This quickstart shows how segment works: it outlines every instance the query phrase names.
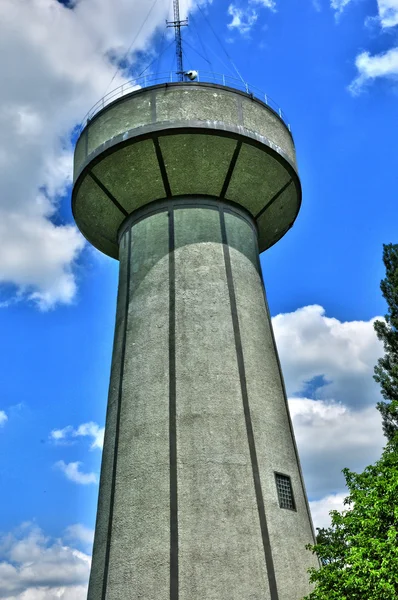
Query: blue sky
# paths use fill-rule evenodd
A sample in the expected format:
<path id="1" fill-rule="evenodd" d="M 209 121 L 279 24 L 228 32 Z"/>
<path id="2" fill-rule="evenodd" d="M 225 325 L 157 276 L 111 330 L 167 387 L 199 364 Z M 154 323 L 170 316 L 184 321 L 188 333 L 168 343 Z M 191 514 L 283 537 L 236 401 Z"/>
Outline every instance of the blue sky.
<path id="1" fill-rule="evenodd" d="M 84 598 L 94 522 L 112 343 L 118 264 L 88 247 L 74 228 L 70 208 L 70 191 L 73 130 L 91 106 L 106 92 L 143 70 L 168 43 L 162 38 L 170 1 L 158 0 L 143 27 L 151 3 L 143 0 L 83 0 L 75 3 L 52 0 L 3 0 L 0 7 L 1 80 L 7 83 L 0 92 L 0 122 L 4 133 L 0 150 L 0 484 L 0 598 L 39 600 Z M 215 1 L 200 6 L 186 0 L 182 9 L 190 12 L 191 28 L 184 30 L 186 67 L 235 75 L 228 53 L 243 78 L 275 99 L 289 118 L 295 140 L 303 189 L 302 211 L 290 233 L 260 257 L 315 524 L 324 525 L 330 508 L 340 507 L 344 494 L 343 466 L 359 469 L 376 460 L 383 445 L 379 415 L 374 407 L 380 397 L 371 372 L 382 349 L 373 332 L 372 320 L 386 311 L 378 286 L 383 275 L 382 244 L 397 241 L 398 204 L 396 200 L 398 176 L 396 143 L 398 52 L 397 46 L 398 0 L 304 0 L 294 3 L 283 0 Z M 147 72 L 173 70 L 173 51 L 170 47 Z M 27 560 L 35 554 L 34 572 L 26 575 Z M 225 53 L 210 28 L 209 21 L 222 42 Z M 115 72 L 117 61 L 129 68 Z"/>

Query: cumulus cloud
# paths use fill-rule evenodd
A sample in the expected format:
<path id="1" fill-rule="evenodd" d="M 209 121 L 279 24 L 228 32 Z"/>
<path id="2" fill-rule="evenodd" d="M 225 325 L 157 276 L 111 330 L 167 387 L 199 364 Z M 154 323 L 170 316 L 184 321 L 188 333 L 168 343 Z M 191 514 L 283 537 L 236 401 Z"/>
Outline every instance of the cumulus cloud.
<path id="1" fill-rule="evenodd" d="M 158 0 L 146 22 L 140 30 L 151 5 L 145 0 L 114 0 L 89 0 L 73 3 L 73 10 L 54 0 L 1 0 L 0 5 L 0 20 L 1 24 L 0 53 L 8 58 L 0 63 L 0 78 L 3 83 L 0 93 L 0 124 L 3 142 L 0 152 L 0 283 L 15 286 L 17 298 L 28 298 L 44 310 L 61 302 L 70 303 L 76 294 L 76 282 L 73 267 L 84 246 L 84 241 L 74 226 L 60 222 L 57 213 L 59 197 L 66 193 L 71 179 L 71 132 L 91 106 L 101 98 L 111 85 L 115 87 L 127 79 L 125 71 L 115 76 L 115 62 L 123 57 L 130 63 L 136 60 L 138 52 L 149 54 L 152 36 L 170 14 L 169 0 Z M 183 0 L 182 8 L 183 15 L 192 8 L 192 0 Z M 7 306 L 7 298 L 1 305 Z"/>
<path id="2" fill-rule="evenodd" d="M 316 528 L 326 528 L 331 526 L 331 519 L 329 514 L 332 509 L 341 512 L 349 507 L 344 506 L 344 500 L 348 494 L 342 493 L 338 494 L 332 494 L 325 497 L 320 500 L 310 502 L 310 507 L 315 529 Z"/>
<path id="3" fill-rule="evenodd" d="M 318 399 L 333 399 L 346 405 L 356 407 L 372 404 L 373 405 L 379 400 L 377 384 L 373 380 L 373 369 L 378 359 L 383 353 L 382 343 L 378 340 L 373 328 L 373 324 L 377 317 L 368 321 L 360 321 L 342 322 L 337 319 L 326 316 L 323 307 L 316 305 L 301 308 L 292 313 L 276 315 L 272 320 L 289 396 L 308 395 L 308 387 L 311 387 L 311 397 Z"/>
<path id="4" fill-rule="evenodd" d="M 387 28 L 392 27 L 398 25 L 398 0 L 378 0 L 378 11 L 380 23 L 383 28 Z"/>
<path id="5" fill-rule="evenodd" d="M 81 462 L 76 462 L 66 463 L 62 460 L 55 463 L 55 468 L 59 469 L 65 474 L 66 478 L 75 483 L 83 485 L 96 484 L 98 483 L 98 478 L 97 474 L 93 473 L 85 473 L 80 470 Z"/>
<path id="6" fill-rule="evenodd" d="M 363 52 L 357 56 L 355 63 L 359 74 L 349 86 L 349 90 L 355 95 L 359 93 L 365 84 L 378 78 L 398 79 L 398 48 L 392 48 L 386 52 L 378 55 L 371 56 L 369 52 Z"/>
<path id="7" fill-rule="evenodd" d="M 4 411 L 0 411 L 0 427 L 3 426 L 8 419 L 8 418 L 5 412 Z"/>
<path id="8" fill-rule="evenodd" d="M 348 88 L 353 95 L 359 94 L 366 85 L 377 79 L 384 78 L 394 80 L 398 79 L 398 47 L 392 47 L 386 51 L 373 55 L 368 51 L 361 52 L 356 58 L 355 63 L 358 73 Z M 375 23 L 380 27 L 382 33 L 398 25 L 398 0 L 377 0 L 377 15 L 368 17 L 366 23 Z M 351 0 L 331 0 L 331 6 L 336 12 L 336 18 L 340 16 L 344 9 Z"/>
<path id="9" fill-rule="evenodd" d="M 276 2 L 273 0 L 252 0 L 253 5 L 254 4 L 258 4 L 273 11 L 277 10 L 276 9 Z"/>
<path id="10" fill-rule="evenodd" d="M 347 494 L 342 468 L 347 467 L 356 472 L 362 472 L 365 467 L 378 459 L 385 443 L 381 425 L 381 416 L 375 407 L 380 398 L 379 388 L 373 379 L 373 368 L 383 351 L 382 345 L 378 340 L 373 328 L 374 320 L 343 322 L 327 316 L 322 306 L 314 305 L 301 308 L 291 313 L 277 315 L 272 320 L 285 380 L 289 397 L 289 405 L 307 490 L 314 516 L 315 525 L 320 527 L 329 524 L 328 512 L 337 507 Z"/>
<path id="11" fill-rule="evenodd" d="M 104 440 L 104 433 L 105 429 L 104 427 L 100 427 L 94 422 L 91 422 L 80 425 L 74 433 L 75 436 L 87 436 L 93 438 L 91 449 L 97 448 L 102 449 Z"/>
<path id="12" fill-rule="evenodd" d="M 398 0 L 377 0 L 377 16 L 369 17 L 373 20 L 376 20 L 382 28 L 392 27 L 398 24 Z M 342 13 L 351 0 L 331 0 L 330 4 L 332 9 L 339 15 Z"/>
<path id="13" fill-rule="evenodd" d="M 289 398 L 289 405 L 299 452 L 303 468 L 308 495 L 311 500 L 319 500 L 328 495 L 342 492 L 345 488 L 345 480 L 341 470 L 346 467 L 359 473 L 368 465 L 376 461 L 380 455 L 385 442 L 382 431 L 380 415 L 374 405 L 356 411 L 332 400 L 316 400 L 305 398 Z"/>
<path id="14" fill-rule="evenodd" d="M 276 4 L 274 0 L 251 0 L 243 7 L 238 4 L 230 4 L 228 8 L 228 15 L 233 18 L 227 27 L 231 30 L 235 30 L 244 36 L 248 35 L 257 21 L 259 16 L 255 6 L 265 8 L 275 12 L 276 8 Z"/>
<path id="15" fill-rule="evenodd" d="M 253 9 L 241 8 L 237 6 L 231 4 L 228 8 L 228 15 L 232 17 L 232 21 L 228 24 L 228 28 L 232 30 L 237 30 L 240 34 L 245 35 L 249 33 L 256 22 L 258 18 L 258 14 Z"/>
<path id="16" fill-rule="evenodd" d="M 93 543 L 94 535 L 94 530 L 86 527 L 84 525 L 77 523 L 79 524 L 74 524 L 68 527 L 65 531 L 65 539 L 75 541 L 80 542 L 87 546 L 91 547 Z"/>
<path id="17" fill-rule="evenodd" d="M 45 535 L 35 524 L 25 523 L 15 530 L 0 537 L 0 598 L 11 600 L 85 600 L 87 593 L 87 585 L 91 562 L 90 556 L 65 544 L 59 539 L 54 540 Z"/>
<path id="18" fill-rule="evenodd" d="M 351 1 L 352 0 L 331 0 L 331 8 L 336 11 L 336 16 L 338 17 L 343 12 L 345 8 Z"/>
<path id="19" fill-rule="evenodd" d="M 5 596 L 9 600 L 86 600 L 87 596 L 87 586 L 73 586 L 69 588 L 61 587 L 57 588 L 53 587 L 49 588 L 31 588 L 17 596 Z"/>
<path id="20" fill-rule="evenodd" d="M 74 438 L 81 437 L 88 437 L 92 438 L 91 449 L 96 449 L 94 448 L 102 449 L 103 445 L 105 427 L 100 427 L 96 422 L 89 422 L 80 425 L 76 428 L 69 425 L 62 429 L 53 429 L 50 434 L 50 439 L 57 443 L 70 443 Z"/>

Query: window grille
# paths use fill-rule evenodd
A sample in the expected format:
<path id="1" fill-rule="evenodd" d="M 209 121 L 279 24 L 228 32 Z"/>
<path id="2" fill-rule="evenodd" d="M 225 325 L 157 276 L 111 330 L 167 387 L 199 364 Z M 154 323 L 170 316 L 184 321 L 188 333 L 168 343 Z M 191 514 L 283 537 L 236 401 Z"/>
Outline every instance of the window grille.
<path id="1" fill-rule="evenodd" d="M 290 477 L 279 473 L 275 473 L 276 484 L 279 502 L 280 507 L 291 510 L 296 510 L 291 482 Z"/>

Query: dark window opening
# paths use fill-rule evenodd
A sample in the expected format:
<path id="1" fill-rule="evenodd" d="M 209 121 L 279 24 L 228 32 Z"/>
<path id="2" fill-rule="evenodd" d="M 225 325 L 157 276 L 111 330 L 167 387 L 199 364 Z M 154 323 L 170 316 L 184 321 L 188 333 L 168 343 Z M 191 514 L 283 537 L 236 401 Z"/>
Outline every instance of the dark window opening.
<path id="1" fill-rule="evenodd" d="M 279 502 L 279 507 L 283 508 L 296 511 L 296 509 L 290 477 L 279 473 L 275 473 L 276 484 Z"/>

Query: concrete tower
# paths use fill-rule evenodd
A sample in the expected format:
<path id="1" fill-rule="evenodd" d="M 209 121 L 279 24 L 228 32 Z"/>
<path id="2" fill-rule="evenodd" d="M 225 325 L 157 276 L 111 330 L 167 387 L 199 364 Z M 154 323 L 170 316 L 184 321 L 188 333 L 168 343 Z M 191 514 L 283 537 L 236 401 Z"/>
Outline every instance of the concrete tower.
<path id="1" fill-rule="evenodd" d="M 311 590 L 306 569 L 319 563 L 304 546 L 315 539 L 262 279 L 259 254 L 277 242 L 291 228 L 300 208 L 301 192 L 292 137 L 282 118 L 264 102 L 243 91 L 219 84 L 180 81 L 140 88 L 104 106 L 84 127 L 75 150 L 73 213 L 81 232 L 97 249 L 120 261 L 120 271 L 115 334 L 92 566 L 88 600 L 299 600 Z"/>

